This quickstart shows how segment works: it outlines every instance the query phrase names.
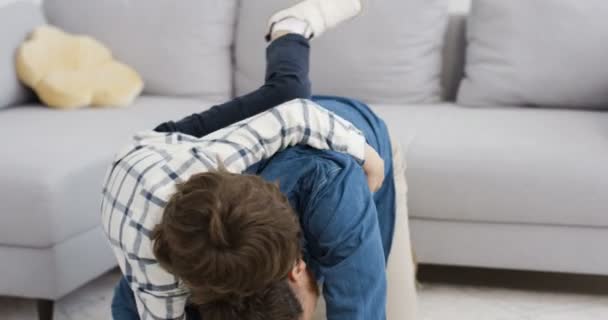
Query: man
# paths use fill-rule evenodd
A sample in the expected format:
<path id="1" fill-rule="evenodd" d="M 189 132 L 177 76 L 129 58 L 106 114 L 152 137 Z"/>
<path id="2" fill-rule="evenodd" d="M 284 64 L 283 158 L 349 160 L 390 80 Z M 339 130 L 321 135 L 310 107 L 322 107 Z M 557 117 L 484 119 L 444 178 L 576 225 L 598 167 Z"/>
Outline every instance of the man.
<path id="1" fill-rule="evenodd" d="M 386 289 L 385 264 L 391 244 L 395 208 L 390 143 L 384 125 L 363 104 L 330 98 L 317 100 L 325 109 L 308 100 L 287 100 L 310 97 L 310 84 L 308 80 L 308 38 L 319 35 L 326 29 L 357 14 L 360 10 L 359 0 L 308 0 L 271 17 L 266 84 L 256 92 L 179 121 L 162 124 L 155 131 L 137 135 L 132 144 L 119 153 L 110 170 L 104 190 L 103 215 L 104 225 L 125 276 L 117 289 L 112 312 L 116 319 L 182 319 L 188 302 L 199 307 L 203 319 L 309 319 L 316 304 L 316 280 L 323 281 L 329 319 L 385 319 Z M 292 148 L 267 161 L 274 153 L 296 144 L 307 144 L 311 147 L 338 151 L 325 153 L 305 147 Z M 280 184 L 280 188 L 257 177 L 239 174 L 249 167 L 248 171 Z M 366 136 L 336 114 L 358 123 Z M 358 167 L 363 160 L 367 179 Z M 254 117 L 222 129 L 249 116 Z M 196 318 L 196 308 L 188 317 Z M 372 197 L 370 190 L 379 191 Z"/>

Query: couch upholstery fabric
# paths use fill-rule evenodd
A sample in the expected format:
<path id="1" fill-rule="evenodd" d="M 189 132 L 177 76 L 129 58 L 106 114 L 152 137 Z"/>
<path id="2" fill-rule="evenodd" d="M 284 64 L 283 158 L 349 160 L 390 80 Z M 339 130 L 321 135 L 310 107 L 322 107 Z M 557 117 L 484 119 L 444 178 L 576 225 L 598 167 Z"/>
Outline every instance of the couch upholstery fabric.
<path id="1" fill-rule="evenodd" d="M 7 191 L 0 194 L 0 212 L 5 213 L 0 215 L 0 244 L 38 248 L 47 248 L 78 233 L 98 226 L 100 222 L 101 187 L 105 173 L 113 156 L 135 131 L 152 129 L 163 121 L 180 119 L 189 114 L 206 110 L 214 103 L 207 101 L 152 97 L 141 97 L 130 107 L 122 109 L 84 109 L 67 112 L 60 112 L 37 105 L 27 105 L 0 111 L 0 143 L 6 156 L 0 157 L 0 165 L 2 169 L 1 190 Z"/>
<path id="2" fill-rule="evenodd" d="M 20 297 L 49 299 L 54 300 L 59 299 L 84 284 L 116 266 L 116 258 L 107 244 L 107 240 L 101 226 L 97 226 L 92 229 L 84 231 L 48 248 L 32 248 L 0 245 L 0 271 L 2 275 L 0 279 L 0 291 L 2 295 Z"/>
<path id="3" fill-rule="evenodd" d="M 439 101 L 441 97 L 440 75 L 441 71 L 441 50 L 447 18 L 447 0 L 376 0 L 374 1 L 363 1 L 364 9 L 361 16 L 325 33 L 319 38 L 313 40 L 311 70 L 313 90 L 316 94 L 328 94 L 352 97 L 375 103 L 422 103 Z M 268 19 L 276 10 L 284 8 L 299 0 L 257 0 L 255 1 L 242 1 L 239 12 L 235 43 L 236 69 L 236 90 L 238 94 L 244 94 L 262 85 L 264 74 L 264 37 Z"/>
<path id="4" fill-rule="evenodd" d="M 33 100 L 34 97 L 30 90 L 23 86 L 18 79 L 15 69 L 15 57 L 16 51 L 19 46 L 35 28 L 46 23 L 40 6 L 30 2 L 21 1 L 4 5 L 0 9 L 0 109 L 9 106 L 27 102 Z"/>
<path id="5" fill-rule="evenodd" d="M 495 105 L 531 105 L 545 107 L 560 107 L 608 109 L 608 69 L 605 65 L 608 48 L 608 2 L 604 0 L 573 1 L 569 0 L 475 0 L 469 18 L 466 75 L 459 92 L 458 103 L 481 107 Z"/>
<path id="6" fill-rule="evenodd" d="M 87 34 L 101 41 L 111 49 L 117 59 L 135 68 L 143 77 L 145 84 L 145 93 L 159 95 L 195 97 L 212 99 L 221 98 L 225 99 L 232 95 L 232 78 L 231 51 L 237 2 L 236 0 L 214 0 L 210 1 L 188 0 L 179 1 L 145 0 L 124 1 L 120 0 L 78 0 L 44 0 L 43 5 L 49 21 L 69 32 Z"/>
<path id="7" fill-rule="evenodd" d="M 588 112 L 571 110 L 520 108 L 468 108 L 452 104 L 415 106 L 389 106 L 375 105 L 375 109 L 407 149 L 408 176 L 410 217 L 454 221 L 608 227 L 608 198 L 604 195 L 608 189 L 608 147 L 608 113 Z"/>
<path id="8" fill-rule="evenodd" d="M 590 274 L 606 276 L 608 268 L 605 245 L 608 241 L 608 233 L 606 228 L 588 227 L 573 227 L 552 225 L 465 222 L 457 221 L 414 218 L 410 220 L 413 241 L 418 260 L 422 263 L 445 265 L 471 266 L 502 269 L 527 270 L 550 272 Z"/>

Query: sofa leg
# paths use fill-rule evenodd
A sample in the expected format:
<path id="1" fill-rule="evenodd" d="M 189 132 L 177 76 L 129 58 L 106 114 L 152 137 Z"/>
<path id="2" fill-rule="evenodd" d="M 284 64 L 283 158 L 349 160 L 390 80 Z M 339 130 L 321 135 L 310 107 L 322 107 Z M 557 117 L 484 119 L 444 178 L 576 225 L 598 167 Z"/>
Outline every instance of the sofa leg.
<path id="1" fill-rule="evenodd" d="M 53 320 L 54 301 L 50 300 L 39 299 L 37 302 L 38 319 L 41 320 Z"/>

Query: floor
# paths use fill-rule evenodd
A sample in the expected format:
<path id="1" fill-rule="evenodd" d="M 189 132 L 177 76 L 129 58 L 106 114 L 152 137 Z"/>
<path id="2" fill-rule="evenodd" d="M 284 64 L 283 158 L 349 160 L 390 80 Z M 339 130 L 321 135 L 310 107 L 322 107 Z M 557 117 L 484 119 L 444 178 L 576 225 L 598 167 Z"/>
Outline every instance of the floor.
<path id="1" fill-rule="evenodd" d="M 592 277 L 524 272 L 497 271 L 463 268 L 453 268 L 426 266 L 420 270 L 421 285 L 420 294 L 420 319 L 425 320 L 595 320 L 608 319 L 608 277 Z M 112 271 L 62 299 L 56 305 L 55 320 L 105 320 L 110 319 L 109 306 L 112 288 L 119 277 L 119 271 Z M 0 320 L 37 320 L 34 305 L 31 301 L 18 299 L 0 298 Z"/>

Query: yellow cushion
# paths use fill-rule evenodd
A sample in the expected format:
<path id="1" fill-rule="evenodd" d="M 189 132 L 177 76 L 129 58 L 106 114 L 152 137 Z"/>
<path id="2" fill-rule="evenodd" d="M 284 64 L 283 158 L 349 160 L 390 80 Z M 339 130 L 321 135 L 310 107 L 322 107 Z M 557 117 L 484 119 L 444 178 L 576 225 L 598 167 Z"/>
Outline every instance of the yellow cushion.
<path id="1" fill-rule="evenodd" d="M 87 106 L 125 106 L 131 104 L 143 89 L 143 81 L 137 72 L 128 66 L 114 60 L 109 49 L 99 42 L 90 37 L 70 35 L 57 28 L 49 26 L 43 26 L 36 29 L 17 51 L 16 68 L 20 80 L 33 89 L 44 103 L 51 107 L 63 109 L 77 108 Z"/>

